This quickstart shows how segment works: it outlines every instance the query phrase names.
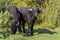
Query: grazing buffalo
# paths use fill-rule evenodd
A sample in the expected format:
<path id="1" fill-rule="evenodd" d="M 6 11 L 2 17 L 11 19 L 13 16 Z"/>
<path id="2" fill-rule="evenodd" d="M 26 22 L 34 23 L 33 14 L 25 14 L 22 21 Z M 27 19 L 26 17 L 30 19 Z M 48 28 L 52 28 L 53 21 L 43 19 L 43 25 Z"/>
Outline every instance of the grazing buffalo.
<path id="1" fill-rule="evenodd" d="M 18 20 L 20 16 L 18 13 L 18 8 L 14 6 L 7 6 L 3 8 L 2 9 L 3 13 L 6 11 L 10 12 L 12 20 L 13 20 L 13 22 L 11 26 L 11 28 L 12 32 L 10 33 L 15 34 L 16 32 L 18 27 L 19 32 L 20 30 L 18 24 L 19 20 Z"/>
<path id="2" fill-rule="evenodd" d="M 28 8 L 24 7 L 20 7 L 19 12 L 20 15 L 22 15 L 22 19 L 21 17 L 22 21 L 21 19 L 19 23 L 21 30 L 23 30 L 23 32 L 25 32 L 25 28 L 24 28 L 26 21 L 28 25 L 28 35 L 31 36 L 33 35 L 33 27 L 38 14 L 40 13 L 40 11 L 38 7 Z"/>

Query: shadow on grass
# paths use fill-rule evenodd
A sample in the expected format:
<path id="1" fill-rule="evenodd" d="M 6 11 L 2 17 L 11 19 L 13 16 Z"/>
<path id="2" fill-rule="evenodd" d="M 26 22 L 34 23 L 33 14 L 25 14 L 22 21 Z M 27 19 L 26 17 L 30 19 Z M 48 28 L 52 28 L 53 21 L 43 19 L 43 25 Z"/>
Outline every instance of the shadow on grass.
<path id="1" fill-rule="evenodd" d="M 36 33 L 41 34 L 45 33 L 48 34 L 52 34 L 56 33 L 56 32 L 46 29 L 42 29 L 38 28 L 40 29 L 34 29 L 34 33 L 38 32 Z"/>
<path id="2" fill-rule="evenodd" d="M 47 34 L 51 34 L 51 35 L 55 33 L 57 32 L 55 32 L 47 29 L 43 29 L 37 28 L 39 29 L 33 29 L 33 33 L 42 34 L 45 34 L 43 33 Z M 0 33 L 3 37 L 4 39 L 8 37 L 9 37 L 9 33 L 8 35 L 7 32 L 0 32 Z M 26 34 L 22 33 L 23 35 L 21 36 L 24 36 L 29 37 L 27 36 L 28 30 L 29 29 L 26 29 L 26 33 L 24 33 Z M 2 38 L 1 36 L 0 40 Z M 34 35 L 35 35 L 36 34 L 34 34 Z"/>
<path id="3" fill-rule="evenodd" d="M 47 29 L 43 29 L 37 28 L 39 29 L 33 29 L 33 33 L 38 33 L 33 35 L 41 34 L 45 34 L 43 33 L 48 34 L 52 34 L 50 35 L 57 33 L 55 32 Z M 22 35 L 28 37 L 28 35 L 26 34 L 24 35 Z M 28 33 L 28 29 L 26 29 L 27 34 Z"/>

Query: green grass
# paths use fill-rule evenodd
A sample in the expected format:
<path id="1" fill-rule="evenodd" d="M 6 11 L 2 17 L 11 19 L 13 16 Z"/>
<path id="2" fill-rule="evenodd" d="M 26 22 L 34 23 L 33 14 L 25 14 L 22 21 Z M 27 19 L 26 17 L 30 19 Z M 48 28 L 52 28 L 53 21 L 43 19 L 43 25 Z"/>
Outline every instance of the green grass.
<path id="1" fill-rule="evenodd" d="M 60 40 L 60 29 L 58 28 L 51 30 L 53 29 L 45 29 L 41 28 L 38 26 L 34 26 L 34 36 L 30 37 L 26 36 L 23 36 L 23 34 L 19 34 L 18 32 L 14 35 L 10 35 L 4 39 L 0 37 L 0 40 Z"/>

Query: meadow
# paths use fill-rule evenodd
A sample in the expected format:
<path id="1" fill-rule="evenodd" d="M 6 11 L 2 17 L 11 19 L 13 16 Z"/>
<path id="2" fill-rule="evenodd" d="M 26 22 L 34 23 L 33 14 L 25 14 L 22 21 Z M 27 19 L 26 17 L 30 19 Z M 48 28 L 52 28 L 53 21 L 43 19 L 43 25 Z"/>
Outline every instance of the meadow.
<path id="1" fill-rule="evenodd" d="M 18 32 L 15 35 L 9 34 L 9 36 L 6 36 L 4 39 L 3 35 L 0 34 L 0 40 L 60 40 L 60 28 L 56 28 L 56 29 L 48 29 L 48 28 L 42 28 L 38 26 L 36 27 L 36 26 L 34 26 L 34 36 L 31 37 L 31 36 L 28 36 L 22 33 L 19 34 Z M 26 30 L 26 31 L 28 31 Z M 26 28 L 27 29 L 27 28 Z"/>
<path id="2" fill-rule="evenodd" d="M 60 0 L 25 0 L 23 1 L 23 0 L 8 0 L 7 2 L 6 0 L 0 0 L 0 40 L 60 40 Z M 12 20 L 10 20 L 10 13 L 9 12 L 5 12 L 4 14 L 2 13 L 2 8 L 9 5 L 11 5 L 11 6 L 16 6 L 17 8 L 20 8 L 21 6 L 27 7 L 27 8 L 31 8 L 37 5 L 42 10 L 42 13 L 37 16 L 37 19 L 36 22 L 35 22 L 36 24 L 34 25 L 34 35 L 32 37 L 28 36 L 26 34 L 20 33 L 17 31 L 17 33 L 15 35 L 10 34 L 10 32 L 11 30 L 10 30 L 10 27 L 12 23 Z M 7 25 L 10 31 L 7 31 Z M 26 27 L 26 31 L 29 31 L 27 30 L 28 28 Z M 27 25 L 26 25 L 27 26 Z M 9 34 L 8 33 L 9 33 Z"/>

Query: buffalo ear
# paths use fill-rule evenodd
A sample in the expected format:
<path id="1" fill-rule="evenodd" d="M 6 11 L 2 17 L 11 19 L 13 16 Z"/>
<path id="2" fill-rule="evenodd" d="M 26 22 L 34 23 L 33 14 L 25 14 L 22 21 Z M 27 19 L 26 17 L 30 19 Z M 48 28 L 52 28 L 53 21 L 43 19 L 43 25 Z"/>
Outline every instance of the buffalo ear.
<path id="1" fill-rule="evenodd" d="M 42 10 L 40 9 L 39 8 L 38 13 L 42 13 Z"/>
<path id="2" fill-rule="evenodd" d="M 34 11 L 32 9 L 28 9 L 28 11 Z"/>
<path id="3" fill-rule="evenodd" d="M 40 13 L 40 10 L 38 10 L 38 13 Z"/>
<path id="4" fill-rule="evenodd" d="M 6 7 L 2 8 L 2 12 L 4 13 L 5 12 L 5 8 Z"/>

